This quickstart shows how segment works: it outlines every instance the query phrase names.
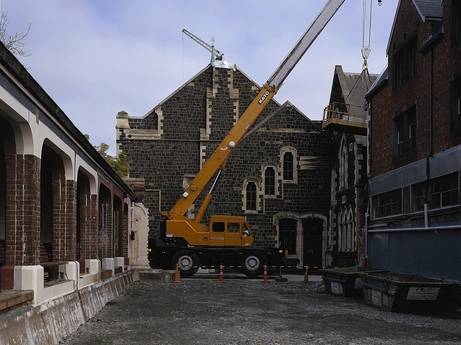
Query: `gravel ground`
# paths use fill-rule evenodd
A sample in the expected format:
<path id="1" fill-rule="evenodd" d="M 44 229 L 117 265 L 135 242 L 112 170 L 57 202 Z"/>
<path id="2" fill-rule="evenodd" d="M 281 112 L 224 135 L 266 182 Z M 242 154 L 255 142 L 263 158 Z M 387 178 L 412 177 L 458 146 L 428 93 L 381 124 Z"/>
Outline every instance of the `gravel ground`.
<path id="1" fill-rule="evenodd" d="M 276 282 L 272 279 L 265 284 L 262 280 L 226 279 L 222 282 L 217 279 L 199 279 L 195 278 L 183 279 L 179 283 L 144 280 L 133 283 L 121 297 L 109 303 L 99 314 L 62 342 L 62 344 L 94 345 L 107 344 L 247 344 L 342 344 L 351 345 L 368 344 L 404 345 L 437 344 L 461 344 L 461 318 L 438 317 L 388 312 L 366 305 L 363 299 L 345 298 L 326 294 L 322 282 L 314 281 L 304 282 L 300 279 L 296 281 Z"/>

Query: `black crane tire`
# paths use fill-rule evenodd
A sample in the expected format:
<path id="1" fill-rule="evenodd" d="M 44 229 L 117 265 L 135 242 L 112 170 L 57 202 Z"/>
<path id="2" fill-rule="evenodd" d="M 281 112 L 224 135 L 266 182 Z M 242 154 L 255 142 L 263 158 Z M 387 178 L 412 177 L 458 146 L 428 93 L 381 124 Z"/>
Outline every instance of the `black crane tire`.
<path id="1" fill-rule="evenodd" d="M 180 250 L 173 256 L 172 261 L 172 265 L 174 269 L 178 263 L 180 275 L 182 277 L 189 277 L 195 274 L 199 267 L 199 262 L 198 257 L 193 251 L 187 250 Z"/>

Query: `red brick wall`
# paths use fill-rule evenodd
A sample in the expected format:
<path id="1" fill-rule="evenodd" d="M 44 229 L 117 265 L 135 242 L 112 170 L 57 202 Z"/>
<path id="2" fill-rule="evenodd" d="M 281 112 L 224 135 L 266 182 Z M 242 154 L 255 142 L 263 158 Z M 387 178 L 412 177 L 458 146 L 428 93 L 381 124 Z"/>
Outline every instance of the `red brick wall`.
<path id="1" fill-rule="evenodd" d="M 430 80 L 432 67 L 433 83 L 432 93 L 433 107 L 432 155 L 452 147 L 461 144 L 461 138 L 453 136 L 450 130 L 450 97 L 451 77 L 453 73 L 461 71 L 461 44 L 453 45 L 451 39 L 451 31 L 450 15 L 451 1 L 444 1 L 444 33 L 441 42 L 435 45 L 432 52 L 417 53 L 417 76 L 397 89 L 393 89 L 393 55 L 411 39 L 417 35 L 417 48 L 421 48 L 431 32 L 433 24 L 429 21 L 423 22 L 411 1 L 402 1 L 388 53 L 388 62 L 389 80 L 385 88 L 372 98 L 371 133 L 371 173 L 372 177 L 378 176 L 399 167 L 424 158 L 431 155 L 430 122 L 430 109 L 431 93 Z M 404 159 L 393 160 L 392 139 L 392 133 L 393 115 L 407 105 L 415 101 L 417 106 L 417 147 L 416 154 Z"/>

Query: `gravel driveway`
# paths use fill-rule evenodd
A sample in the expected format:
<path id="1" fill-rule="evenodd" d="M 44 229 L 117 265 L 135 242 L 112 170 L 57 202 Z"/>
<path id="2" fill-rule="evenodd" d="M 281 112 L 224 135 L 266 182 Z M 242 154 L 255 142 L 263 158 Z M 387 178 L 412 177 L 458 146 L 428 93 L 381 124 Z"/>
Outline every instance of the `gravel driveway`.
<path id="1" fill-rule="evenodd" d="M 107 344 L 303 344 L 368 344 L 406 345 L 435 344 L 461 344 L 461 318 L 436 317 L 386 312 L 365 304 L 363 299 L 344 298 L 326 294 L 323 284 L 317 281 L 303 282 L 300 278 L 295 281 L 282 282 L 242 279 L 238 277 L 221 282 L 217 279 L 201 279 L 197 278 L 183 279 L 179 283 L 143 280 L 133 283 L 122 296 L 108 304 L 99 314 L 62 342 L 62 344 L 94 345 Z"/>

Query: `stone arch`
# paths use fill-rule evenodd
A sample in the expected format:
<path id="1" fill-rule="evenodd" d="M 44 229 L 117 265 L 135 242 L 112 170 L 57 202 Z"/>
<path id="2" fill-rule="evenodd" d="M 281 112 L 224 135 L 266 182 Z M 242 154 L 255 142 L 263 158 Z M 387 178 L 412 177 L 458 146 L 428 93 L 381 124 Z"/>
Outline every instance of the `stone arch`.
<path id="1" fill-rule="evenodd" d="M 273 223 L 276 228 L 276 240 L 279 245 L 283 242 L 287 240 L 287 236 L 280 233 L 287 230 L 291 232 L 288 236 L 288 241 L 295 241 L 295 243 L 291 243 L 291 248 L 296 247 L 295 254 L 289 251 L 289 255 L 297 257 L 302 265 L 308 264 L 312 268 L 321 268 L 325 266 L 325 260 L 324 255 L 327 244 L 326 240 L 327 226 L 327 218 L 323 215 L 315 213 L 307 213 L 301 214 L 290 212 L 283 212 L 273 215 Z M 293 229 L 281 229 L 281 223 L 285 220 L 289 220 L 286 225 L 293 226 Z"/>
<path id="2" fill-rule="evenodd" d="M 300 261 L 302 262 L 305 267 L 306 263 L 311 269 L 319 269 L 326 266 L 326 260 L 325 255 L 327 246 L 328 218 L 322 214 L 314 213 L 306 213 L 299 216 L 301 225 L 300 234 L 302 238 L 301 242 L 302 244 Z"/>

